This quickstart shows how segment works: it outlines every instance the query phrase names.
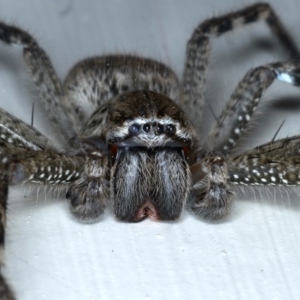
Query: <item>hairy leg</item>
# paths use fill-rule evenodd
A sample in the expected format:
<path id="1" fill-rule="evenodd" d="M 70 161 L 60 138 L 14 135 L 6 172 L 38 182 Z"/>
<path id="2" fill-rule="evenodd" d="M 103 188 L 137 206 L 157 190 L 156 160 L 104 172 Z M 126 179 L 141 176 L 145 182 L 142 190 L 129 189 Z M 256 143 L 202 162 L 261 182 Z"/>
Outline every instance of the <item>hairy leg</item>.
<path id="1" fill-rule="evenodd" d="M 0 265 L 1 271 L 4 264 L 4 251 L 5 237 L 6 215 L 7 205 L 8 189 L 9 179 L 8 164 L 0 164 Z M 13 293 L 3 277 L 1 273 L 0 274 L 0 299 L 11 300 L 15 299 Z"/>
<path id="2" fill-rule="evenodd" d="M 107 173 L 108 159 L 107 155 L 100 157 L 100 152 L 94 151 L 86 155 L 85 159 L 80 156 L 71 156 L 56 152 L 52 150 L 37 151 L 14 147 L 13 145 L 2 142 L 0 144 L 0 153 L 3 160 L 8 161 L 9 165 L 9 185 L 26 184 L 30 184 L 45 185 L 67 190 L 66 196 L 70 201 L 70 210 L 79 221 L 89 222 L 93 221 L 99 217 L 105 208 L 105 201 L 107 197 L 106 189 L 108 188 Z"/>
<path id="3" fill-rule="evenodd" d="M 48 114 L 49 118 L 56 129 L 60 129 L 57 132 L 64 137 L 71 138 L 75 133 L 68 119 L 63 102 L 63 95 L 61 83 L 54 69 L 50 60 L 44 50 L 41 48 L 33 37 L 25 31 L 17 27 L 7 25 L 0 21 L 0 40 L 8 44 L 17 44 L 23 47 L 23 54 L 26 65 L 29 72 L 40 94 L 42 103 Z"/>
<path id="4" fill-rule="evenodd" d="M 217 220 L 222 218 L 227 215 L 232 204 L 232 192 L 230 188 L 230 184 L 243 185 L 263 185 L 286 186 L 300 186 L 300 135 L 274 141 L 237 155 L 229 155 L 225 157 L 199 150 L 197 154 L 197 163 L 190 167 L 193 181 L 190 204 L 192 211 L 202 218 L 210 220 Z"/>
<path id="5" fill-rule="evenodd" d="M 102 150 L 96 149 L 87 153 L 84 163 L 84 168 L 81 175 L 71 186 L 68 190 L 66 196 L 70 201 L 70 209 L 74 216 L 80 221 L 88 223 L 96 221 L 103 212 L 106 206 L 106 201 L 109 196 L 109 168 L 108 170 L 109 162 L 109 158 Z"/>
<path id="6" fill-rule="evenodd" d="M 197 130 L 202 126 L 200 122 L 204 103 L 204 93 L 206 81 L 206 77 L 210 48 L 210 38 L 218 36 L 242 26 L 263 20 L 267 23 L 273 33 L 279 40 L 291 55 L 291 58 L 300 58 L 300 53 L 295 44 L 288 34 L 278 17 L 269 4 L 263 3 L 258 3 L 240 10 L 236 12 L 230 13 L 220 17 L 210 19 L 202 23 L 196 28 L 187 45 L 185 66 L 183 76 L 181 95 L 180 99 L 182 106 L 195 124 Z"/>
<path id="7" fill-rule="evenodd" d="M 35 150 L 37 151 L 50 148 L 52 146 L 51 142 L 48 138 L 43 135 L 33 127 L 25 123 L 19 119 L 11 115 L 7 112 L 0 108 L 0 140 L 1 140 L 14 146 L 30 150 Z"/>
<path id="8" fill-rule="evenodd" d="M 230 187 L 228 169 L 224 157 L 211 152 L 206 152 L 202 150 L 199 150 L 196 156 L 196 163 L 190 168 L 193 180 L 189 205 L 192 211 L 201 218 L 210 221 L 214 221 L 222 219 L 229 213 L 232 203 L 233 194 Z"/>
<path id="9" fill-rule="evenodd" d="M 291 185 L 295 186 L 300 185 L 300 136 L 293 136 L 295 137 L 290 137 L 271 142 L 238 155 L 228 156 L 227 161 L 230 182 L 234 184 L 259 185 L 274 185 L 278 186 L 283 185 Z"/>
<path id="10" fill-rule="evenodd" d="M 286 63 L 274 63 L 252 69 L 248 72 L 236 88 L 230 99 L 217 119 L 212 128 L 205 143 L 206 149 L 214 149 L 215 151 L 219 151 L 225 154 L 229 153 L 236 143 L 245 129 L 261 99 L 263 93 L 276 79 L 282 81 L 298 86 L 300 85 L 300 64 Z"/>

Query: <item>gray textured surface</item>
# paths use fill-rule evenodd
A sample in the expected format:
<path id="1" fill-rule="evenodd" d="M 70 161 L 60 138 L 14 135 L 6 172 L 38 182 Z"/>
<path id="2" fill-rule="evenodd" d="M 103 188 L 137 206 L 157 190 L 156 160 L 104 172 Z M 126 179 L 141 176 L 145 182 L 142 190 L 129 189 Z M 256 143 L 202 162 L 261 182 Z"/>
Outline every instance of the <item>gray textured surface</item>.
<path id="1" fill-rule="evenodd" d="M 63 194 L 52 197 L 41 188 L 38 192 L 25 189 L 14 191 L 10 196 L 7 234 L 5 274 L 12 285 L 19 299 L 245 299 L 298 299 L 300 228 L 300 203 L 298 191 L 292 193 L 286 189 L 244 189 L 238 193 L 236 204 L 229 218 L 219 224 L 210 224 L 202 222 L 186 212 L 178 222 L 162 223 L 147 221 L 137 224 L 124 224 L 115 220 L 110 211 L 106 212 L 101 222 L 93 225 L 82 225 L 71 218 Z M 98 1 L 0 0 L 0 20 L 17 24 L 30 31 L 49 54 L 60 76 L 64 77 L 71 66 L 79 60 L 88 56 L 114 52 L 127 52 L 156 58 L 171 66 L 180 75 L 183 68 L 185 45 L 194 27 L 201 21 L 211 16 L 230 11 L 253 1 L 210 1 L 206 0 L 164 1 Z M 263 23 L 222 37 L 213 41 L 212 69 L 210 73 L 207 96 L 214 110 L 218 113 L 236 84 L 250 67 L 286 58 L 287 53 L 265 49 L 257 42 L 268 40 L 271 35 Z M 299 134 L 300 90 L 278 82 L 268 93 L 249 134 L 240 145 L 246 149 L 270 140 L 281 123 L 286 118 L 285 124 L 278 136 Z M 11 113 L 30 123 L 32 100 L 38 101 L 31 91 L 31 83 L 23 69 L 20 51 L 0 45 L 0 105 Z M 299 3 L 295 0 L 271 1 L 300 46 L 299 21 Z M 41 111 L 35 111 L 35 125 L 48 135 L 53 135 Z M 207 120 L 207 127 L 203 131 L 208 130 L 212 120 Z M 251 47 L 258 44 L 257 50 Z"/>

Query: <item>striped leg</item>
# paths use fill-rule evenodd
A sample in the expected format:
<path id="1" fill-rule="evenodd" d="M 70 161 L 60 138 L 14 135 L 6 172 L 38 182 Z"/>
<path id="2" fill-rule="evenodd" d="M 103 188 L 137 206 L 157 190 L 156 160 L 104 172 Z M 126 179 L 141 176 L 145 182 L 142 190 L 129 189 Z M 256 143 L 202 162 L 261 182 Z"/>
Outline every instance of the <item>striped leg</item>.
<path id="1" fill-rule="evenodd" d="M 84 159 L 77 156 L 69 156 L 51 150 L 41 151 L 30 151 L 32 150 L 21 151 L 10 145 L 9 147 L 13 152 L 10 157 L 9 166 L 9 184 L 14 185 L 23 183 L 53 185 L 65 185 L 67 186 L 79 179 L 84 169 Z M 5 147 L 2 144 L 0 151 Z"/>
<path id="2" fill-rule="evenodd" d="M 79 221 L 87 223 L 94 222 L 98 219 L 105 209 L 106 204 L 106 200 L 108 197 L 108 175 L 109 157 L 101 150 L 94 150 L 87 155 L 84 164 L 84 170 L 82 175 L 68 190 L 66 196 L 70 201 L 70 209 L 73 214 Z"/>
<path id="3" fill-rule="evenodd" d="M 228 156 L 228 170 L 231 183 L 235 184 L 258 185 L 274 185 L 278 186 L 283 185 L 287 185 L 300 186 L 300 136 L 295 136 L 268 143 L 241 154 L 233 156 Z"/>
<path id="4" fill-rule="evenodd" d="M 258 3 L 241 10 L 217 18 L 213 18 L 200 24 L 195 30 L 187 45 L 185 67 L 183 75 L 183 81 L 180 101 L 184 109 L 195 124 L 196 128 L 200 128 L 201 115 L 204 102 L 204 92 L 206 80 L 206 76 L 210 47 L 210 37 L 214 37 L 235 29 L 235 28 L 259 21 L 263 19 L 291 55 L 291 57 L 296 58 L 300 57 L 300 53 L 277 16 L 269 4 L 262 3 Z"/>
<path id="5" fill-rule="evenodd" d="M 54 126 L 59 129 L 57 132 L 65 137 L 70 138 L 75 135 L 63 105 L 63 97 L 62 86 L 52 65 L 50 60 L 45 52 L 38 44 L 33 37 L 26 32 L 16 27 L 7 25 L 1 22 L 0 23 L 0 40 L 8 44 L 17 44 L 23 46 L 23 55 L 27 68 L 33 79 L 40 93 L 42 102 Z"/>
<path id="6" fill-rule="evenodd" d="M 0 164 L 0 266 L 3 266 L 3 258 L 4 236 L 6 213 L 6 207 L 8 191 L 8 185 L 13 185 L 23 183 L 51 185 L 70 189 L 79 185 L 86 174 L 85 173 L 86 166 L 83 158 L 78 156 L 70 156 L 50 150 L 37 151 L 30 149 L 21 148 L 2 141 L 0 143 L 0 152 L 2 161 L 7 161 L 7 164 Z M 5 299 L 9 300 L 14 299 L 14 297 L 0 272 L 0 299 Z M 90 199 L 82 198 L 80 204 L 91 211 L 97 211 L 98 208 L 97 203 L 91 203 Z M 92 193 L 98 191 L 99 187 L 90 185 L 85 187 Z M 92 160 L 89 166 L 96 172 L 100 171 Z M 74 195 L 78 198 L 83 195 Z M 93 182 L 91 180 L 87 183 Z M 98 201 L 101 202 L 102 198 Z"/>
<path id="7" fill-rule="evenodd" d="M 213 221 L 222 219 L 229 213 L 232 203 L 233 193 L 231 190 L 228 179 L 228 169 L 223 156 L 210 152 L 207 153 L 200 150 L 197 154 L 197 163 L 193 165 L 190 169 L 193 179 L 193 183 L 189 205 L 192 211 L 201 218 L 209 221 Z"/>
<path id="8" fill-rule="evenodd" d="M 8 191 L 8 185 L 19 183 L 26 181 L 33 183 L 36 177 L 40 179 L 43 178 L 46 180 L 50 178 L 50 174 L 45 174 L 45 171 L 41 172 L 42 168 L 48 171 L 49 165 L 45 166 L 46 163 L 53 165 L 49 160 L 49 153 L 42 151 L 45 149 L 49 149 L 51 142 L 44 136 L 31 126 L 14 117 L 0 108 L 0 266 L 2 269 L 3 263 L 3 252 L 5 232 L 6 210 Z M 14 298 L 13 294 L 0 273 L 0 299 L 5 299 L 9 300 Z M 62 171 L 66 169 L 66 163 L 60 165 Z M 51 177 L 56 175 L 54 166 Z M 66 177 L 65 172 L 60 178 Z M 39 162 L 43 165 L 38 166 Z"/>
<path id="9" fill-rule="evenodd" d="M 85 159 L 80 156 L 70 156 L 50 150 L 40 151 L 26 150 L 18 148 L 8 144 L 2 143 L 0 146 L 0 153 L 9 155 L 6 160 L 10 160 L 9 165 L 9 184 L 14 185 L 24 183 L 55 186 L 67 189 L 66 197 L 70 200 L 70 209 L 76 218 L 84 222 L 91 222 L 96 220 L 103 212 L 106 204 L 108 181 L 107 182 L 108 172 L 108 164 L 109 166 L 108 156 L 100 151 L 95 151 L 87 155 Z"/>
<path id="10" fill-rule="evenodd" d="M 76 139 L 75 149 L 84 149 L 83 152 L 88 154 L 85 161 L 81 156 L 63 154 L 51 149 L 49 140 L 32 127 L 28 125 L 4 111 L 0 109 L 0 162 L 5 163 L 10 162 L 10 184 L 30 183 L 37 184 L 62 185 L 68 188 L 67 198 L 70 199 L 70 208 L 73 214 L 82 221 L 93 221 L 103 212 L 105 205 L 105 193 L 107 182 L 108 154 L 94 149 L 94 146 L 98 147 L 98 144 L 91 147 L 86 146 L 92 141 L 80 141 L 80 139 Z"/>
<path id="11" fill-rule="evenodd" d="M 245 129 L 255 110 L 261 98 L 263 92 L 273 83 L 275 79 L 289 83 L 300 87 L 300 64 L 286 63 L 275 63 L 256 68 L 249 71 L 238 85 L 227 104 L 221 113 L 208 136 L 205 147 L 208 149 L 213 149 L 225 154 L 229 153 L 236 143 Z"/>
<path id="12" fill-rule="evenodd" d="M 44 149 L 48 149 L 51 145 L 51 141 L 46 137 L 39 132 L 33 127 L 25 123 L 19 119 L 13 116 L 4 110 L 0 108 L 0 140 L 1 140 L 16 147 L 19 147 L 25 149 L 29 149 L 38 151 Z M 0 153 L 0 160 L 1 158 L 1 151 Z"/>
<path id="13" fill-rule="evenodd" d="M 6 215 L 7 202 L 8 192 L 8 184 L 9 180 L 8 171 L 8 164 L 0 164 L 0 266 L 1 270 L 4 264 L 4 251 L 5 237 Z M 15 298 L 10 288 L 3 277 L 1 273 L 0 274 L 0 299 L 4 299 L 11 300 L 15 299 Z"/>
<path id="14" fill-rule="evenodd" d="M 210 220 L 217 220 L 223 218 L 229 212 L 232 202 L 232 198 L 233 194 L 231 190 L 230 184 L 243 185 L 263 185 L 286 186 L 300 186 L 300 136 L 295 136 L 268 143 L 238 155 L 229 155 L 226 157 L 212 153 L 207 153 L 200 150 L 198 153 L 197 163 L 190 167 L 193 180 L 193 185 L 191 191 L 190 207 L 194 213 L 202 218 Z"/>

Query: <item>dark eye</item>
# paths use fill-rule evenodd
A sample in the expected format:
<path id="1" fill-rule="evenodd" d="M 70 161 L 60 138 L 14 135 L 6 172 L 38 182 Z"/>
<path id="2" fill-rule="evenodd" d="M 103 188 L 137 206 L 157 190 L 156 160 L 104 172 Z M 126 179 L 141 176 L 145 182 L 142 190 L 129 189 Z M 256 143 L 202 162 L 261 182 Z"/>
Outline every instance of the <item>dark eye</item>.
<path id="1" fill-rule="evenodd" d="M 146 133 L 150 131 L 150 125 L 151 124 L 147 123 L 145 125 L 144 123 L 143 129 Z"/>
<path id="2" fill-rule="evenodd" d="M 135 134 L 139 132 L 140 126 L 139 124 L 132 124 L 129 128 L 129 132 L 133 134 Z"/>
<path id="3" fill-rule="evenodd" d="M 158 123 L 159 124 L 155 124 L 156 126 L 156 130 L 155 131 L 156 135 L 159 135 L 163 133 L 163 129 L 164 129 L 162 125 Z"/>
<path id="4" fill-rule="evenodd" d="M 175 126 L 173 124 L 170 124 L 166 125 L 166 133 L 169 134 L 174 134 L 176 130 Z"/>

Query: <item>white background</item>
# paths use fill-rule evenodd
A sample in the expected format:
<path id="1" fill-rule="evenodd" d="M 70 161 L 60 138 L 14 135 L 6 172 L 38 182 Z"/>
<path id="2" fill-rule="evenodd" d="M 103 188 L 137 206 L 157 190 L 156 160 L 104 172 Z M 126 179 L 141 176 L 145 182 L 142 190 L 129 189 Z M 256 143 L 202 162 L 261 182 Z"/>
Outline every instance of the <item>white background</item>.
<path id="1" fill-rule="evenodd" d="M 24 188 L 11 190 L 9 200 L 6 245 L 6 265 L 4 272 L 19 300 L 38 299 L 221 299 L 299 299 L 300 255 L 300 202 L 298 193 L 289 189 L 246 188 L 237 192 L 235 205 L 229 217 L 221 223 L 213 224 L 202 222 L 186 211 L 178 222 L 153 222 L 148 220 L 135 224 L 122 223 L 115 220 L 111 211 L 107 210 L 100 222 L 92 225 L 79 224 L 70 214 L 64 195 L 48 195 L 42 187 L 38 192 Z M 99 55 L 115 52 L 127 52 L 156 58 L 172 67 L 180 77 L 183 68 L 185 45 L 196 25 L 207 18 L 241 8 L 253 1 L 163 0 L 114 0 L 106 1 L 0 0 L 0 20 L 18 25 L 32 33 L 49 55 L 60 77 L 64 78 L 71 66 L 79 60 L 92 55 Z M 216 113 L 220 111 L 235 86 L 249 68 L 266 63 L 285 59 L 289 56 L 278 47 L 272 48 L 261 47 L 262 41 L 274 43 L 266 26 L 262 23 L 214 39 L 207 94 L 207 98 Z M 286 121 L 278 137 L 299 134 L 300 102 L 300 90 L 286 84 L 276 83 L 267 93 L 249 132 L 240 146 L 247 149 L 271 140 L 282 121 Z M 32 83 L 22 65 L 21 51 L 0 44 L 0 105 L 11 113 L 30 123 L 32 102 L 39 102 L 32 90 Z M 295 0 L 273 1 L 275 9 L 300 47 L 299 16 L 300 3 Z M 35 126 L 49 136 L 53 134 L 42 111 L 35 110 Z M 209 129 L 212 120 L 207 120 L 204 132 Z"/>

